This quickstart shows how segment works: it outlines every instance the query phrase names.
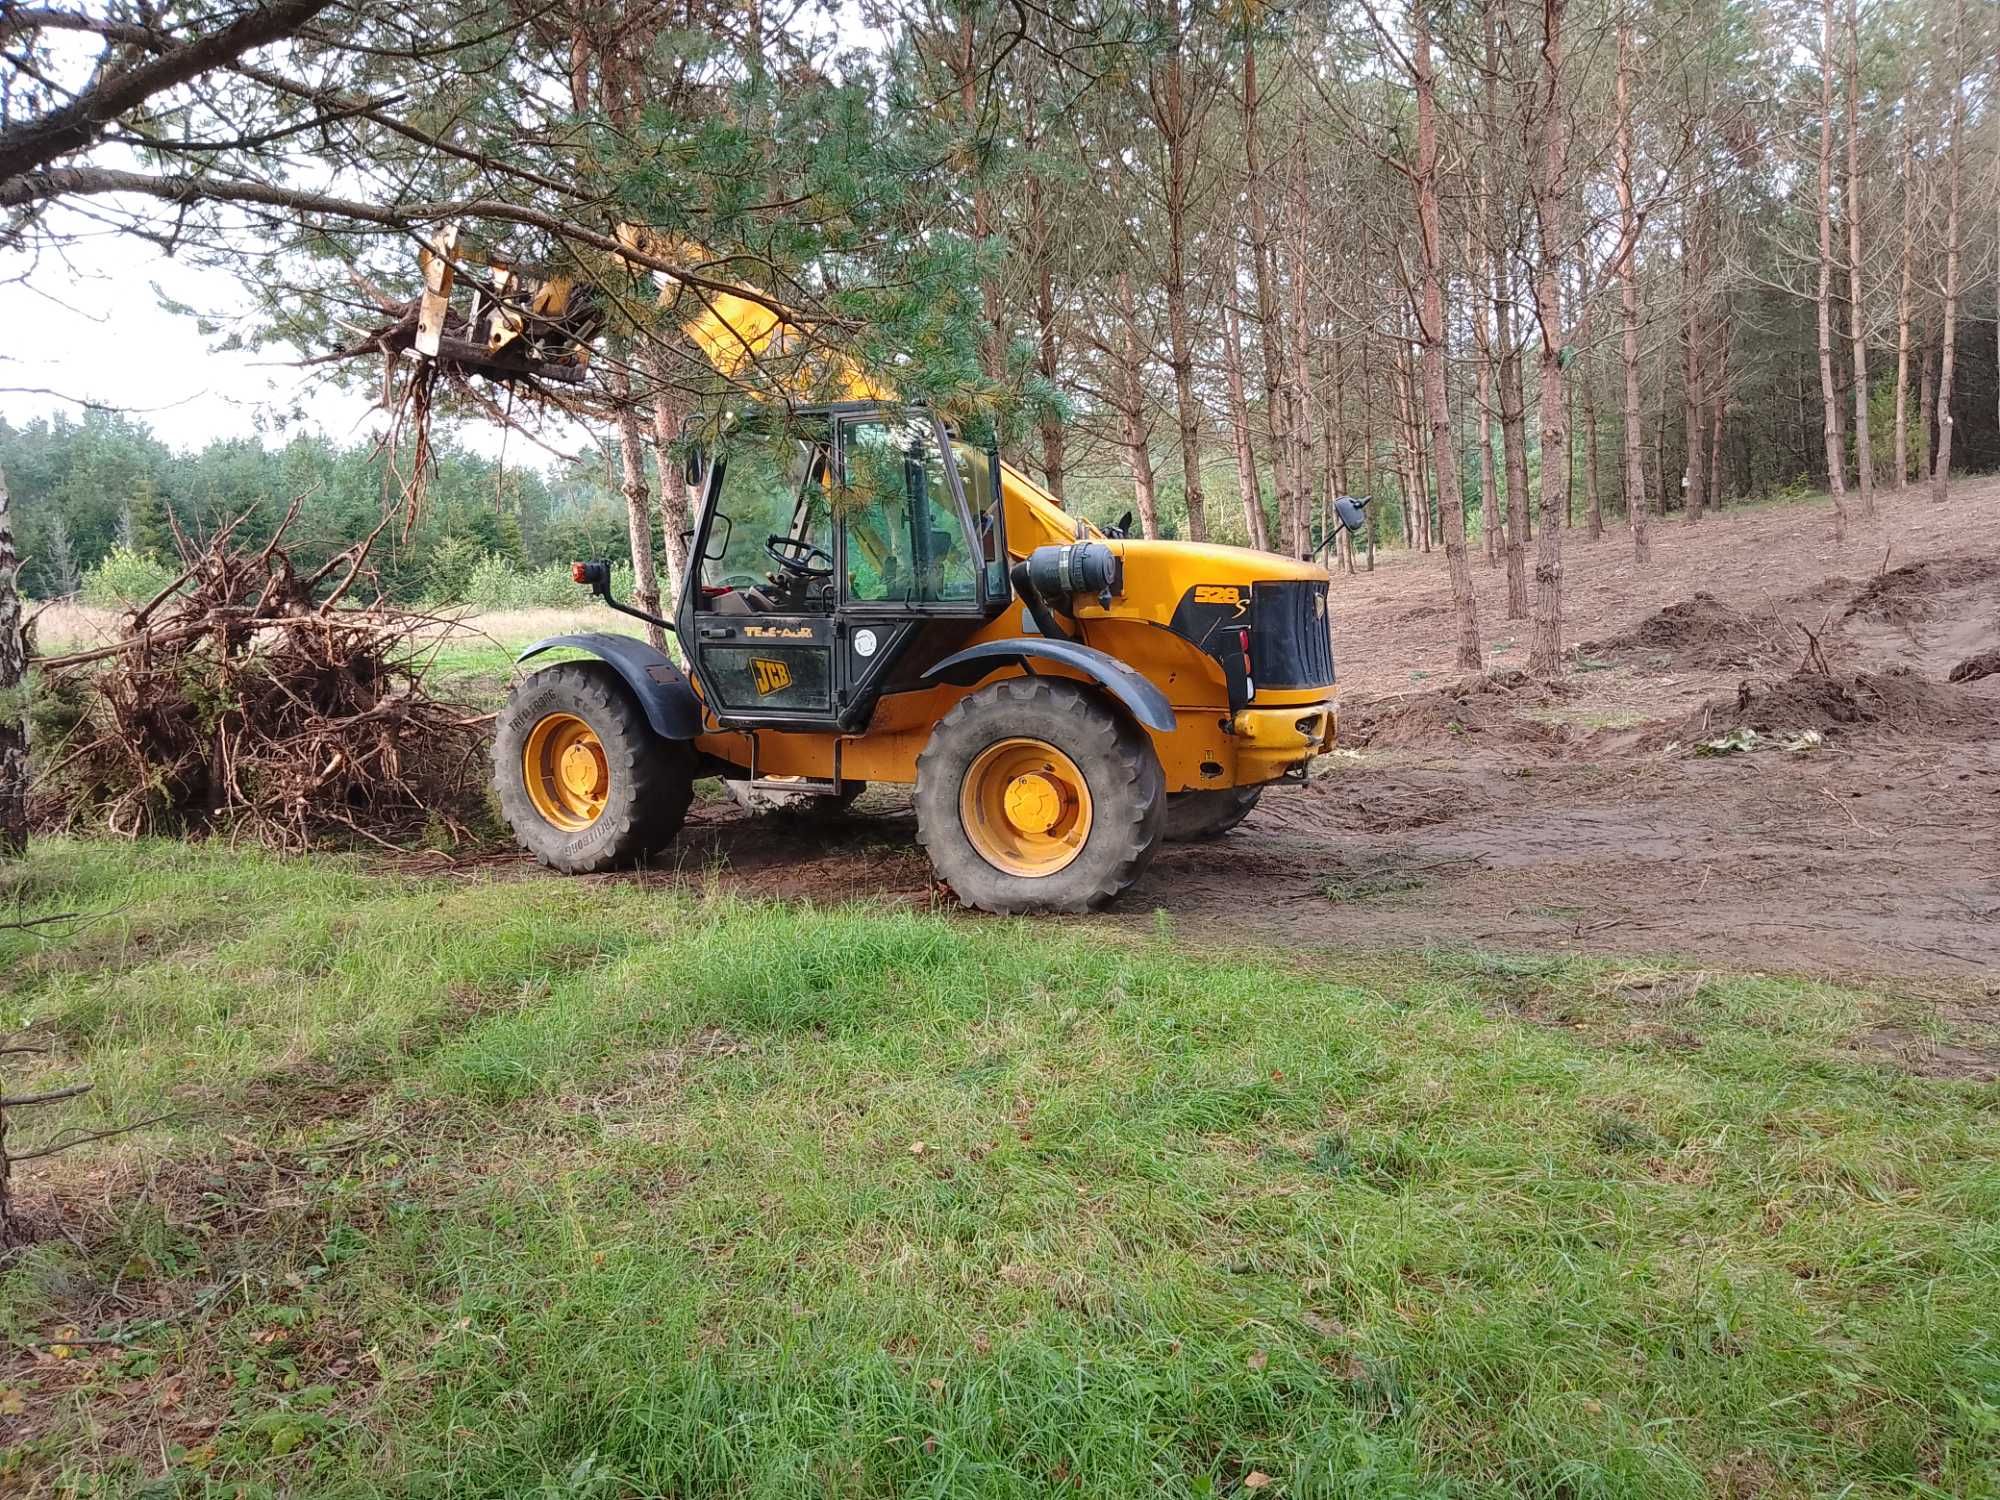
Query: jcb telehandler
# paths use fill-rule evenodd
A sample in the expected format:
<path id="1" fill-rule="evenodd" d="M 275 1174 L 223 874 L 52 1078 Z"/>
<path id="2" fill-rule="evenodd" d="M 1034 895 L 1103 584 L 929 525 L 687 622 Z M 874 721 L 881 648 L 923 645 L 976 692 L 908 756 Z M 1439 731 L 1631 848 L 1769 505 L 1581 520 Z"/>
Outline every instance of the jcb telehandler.
<path id="1" fill-rule="evenodd" d="M 671 620 L 687 669 L 642 641 L 616 633 L 567 635 L 535 643 L 520 660 L 568 647 L 592 658 L 544 667 L 518 683 L 499 719 L 493 759 L 500 804 L 523 845 L 556 870 L 595 871 L 638 860 L 670 844 L 684 821 L 697 777 L 713 775 L 844 804 L 868 783 L 914 784 L 919 837 L 938 874 L 965 903 L 992 911 L 1091 910 L 1137 881 L 1163 837 L 1208 838 L 1237 825 L 1272 781 L 1303 777 L 1308 760 L 1334 743 L 1337 704 L 1325 569 L 1250 550 L 1109 535 L 1070 515 L 1044 489 L 938 419 L 856 376 L 844 385 L 858 399 L 751 414 L 708 440 L 687 571 Z M 414 346 L 436 358 L 441 338 L 520 360 L 522 343 L 562 344 L 562 317 L 588 317 L 588 299 L 568 292 L 552 318 L 546 290 L 516 282 L 468 324 L 447 319 L 452 254 L 434 251 Z M 725 370 L 780 338 L 784 324 L 767 303 L 710 294 L 687 332 Z M 605 563 L 577 563 L 574 574 L 615 608 Z M 1342 501 L 1343 524 L 1362 519 Z"/>

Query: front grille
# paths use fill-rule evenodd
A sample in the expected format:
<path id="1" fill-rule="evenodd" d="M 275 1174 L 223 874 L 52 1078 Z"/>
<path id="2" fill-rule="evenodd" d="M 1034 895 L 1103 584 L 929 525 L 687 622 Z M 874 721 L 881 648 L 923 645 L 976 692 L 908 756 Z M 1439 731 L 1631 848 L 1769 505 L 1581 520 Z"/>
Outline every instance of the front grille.
<path id="1" fill-rule="evenodd" d="M 1255 679 L 1259 685 L 1282 689 L 1332 686 L 1335 676 L 1328 607 L 1328 584 L 1322 581 L 1294 580 L 1254 584 L 1252 618 Z"/>

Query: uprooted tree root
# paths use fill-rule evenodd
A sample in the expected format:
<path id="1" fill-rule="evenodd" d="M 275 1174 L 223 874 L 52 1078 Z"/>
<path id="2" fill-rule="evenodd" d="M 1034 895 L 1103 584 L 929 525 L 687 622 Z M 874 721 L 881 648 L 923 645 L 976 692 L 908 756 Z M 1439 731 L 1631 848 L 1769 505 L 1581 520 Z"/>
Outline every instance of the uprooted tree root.
<path id="1" fill-rule="evenodd" d="M 1812 729 L 1827 733 L 1849 733 L 1868 730 L 1945 739 L 1979 739 L 2000 731 L 2000 703 L 1964 692 L 1959 686 L 1933 681 L 1901 667 L 1882 672 L 1846 676 L 1804 671 L 1773 681 L 1743 686 L 1736 700 L 1718 700 L 1695 712 L 1677 727 L 1677 738 L 1701 740 L 1743 726 L 1764 734 L 1787 734 Z"/>
<path id="2" fill-rule="evenodd" d="M 118 644 L 36 663 L 67 727 L 61 741 L 46 753 L 37 786 L 37 821 L 46 829 L 101 827 L 129 836 L 215 829 L 287 850 L 355 840 L 397 848 L 423 837 L 468 838 L 487 820 L 484 770 L 487 718 L 430 696 L 423 685 L 429 617 L 343 605 L 367 553 L 365 540 L 309 576 L 299 576 L 281 543 L 285 527 L 261 550 L 238 550 L 231 541 L 233 525 L 200 550 L 175 582 L 133 613 Z"/>
<path id="3" fill-rule="evenodd" d="M 1569 683 L 1540 681 L 1518 670 L 1501 670 L 1420 693 L 1373 701 L 1350 710 L 1342 717 L 1341 740 L 1352 747 L 1382 749 L 1459 745 L 1559 754 L 1571 739 L 1567 726 L 1532 715 L 1556 709 L 1576 694 Z"/>
<path id="4" fill-rule="evenodd" d="M 1697 591 L 1688 599 L 1672 603 L 1644 619 L 1628 633 L 1602 641 L 1584 643 L 1578 648 L 1579 656 L 1651 657 L 1682 669 L 1737 669 L 1766 665 L 1796 655 L 1797 648 L 1784 621 L 1774 615 L 1736 610 L 1705 591 Z"/>
<path id="5" fill-rule="evenodd" d="M 1961 555 L 1926 559 L 1874 576 L 1851 600 L 1845 612 L 1848 617 L 1859 617 L 1884 623 L 1905 625 L 1931 618 L 1940 606 L 1936 597 L 1942 592 L 2000 577 L 2000 559 L 1981 555 Z"/>

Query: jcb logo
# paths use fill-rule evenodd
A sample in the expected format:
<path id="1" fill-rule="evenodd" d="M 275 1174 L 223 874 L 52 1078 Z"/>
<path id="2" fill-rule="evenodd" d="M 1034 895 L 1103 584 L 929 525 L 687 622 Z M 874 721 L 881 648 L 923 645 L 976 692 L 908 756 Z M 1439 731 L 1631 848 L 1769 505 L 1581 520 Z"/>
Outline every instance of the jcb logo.
<path id="1" fill-rule="evenodd" d="M 782 661 L 753 657 L 751 662 L 756 689 L 759 695 L 768 695 L 790 687 L 793 679 L 788 665 Z"/>

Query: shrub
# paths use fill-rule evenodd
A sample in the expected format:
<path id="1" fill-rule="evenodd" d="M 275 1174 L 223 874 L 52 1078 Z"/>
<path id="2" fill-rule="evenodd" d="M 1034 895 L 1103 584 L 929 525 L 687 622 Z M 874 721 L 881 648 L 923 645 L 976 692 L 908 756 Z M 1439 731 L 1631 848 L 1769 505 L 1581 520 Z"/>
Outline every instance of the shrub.
<path id="1" fill-rule="evenodd" d="M 461 603 L 472 577 L 484 560 L 477 543 L 465 537 L 453 535 L 441 538 L 433 547 L 424 569 L 426 598 L 442 603 Z"/>
<path id="2" fill-rule="evenodd" d="M 554 564 L 531 570 L 518 569 L 498 554 L 487 553 L 470 570 L 460 588 L 452 595 L 434 594 L 434 603 L 466 606 L 481 612 L 545 608 L 573 609 L 588 606 L 592 597 L 585 588 L 574 582 L 568 564 Z M 612 586 L 614 597 L 628 599 L 634 583 L 630 564 L 620 562 L 613 565 Z"/>
<path id="3" fill-rule="evenodd" d="M 84 603 L 101 608 L 131 608 L 149 601 L 173 580 L 176 573 L 152 554 L 116 545 L 99 563 L 84 575 L 81 592 Z"/>

